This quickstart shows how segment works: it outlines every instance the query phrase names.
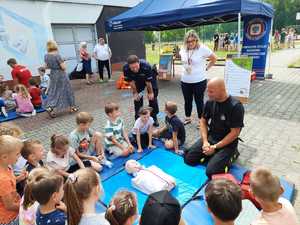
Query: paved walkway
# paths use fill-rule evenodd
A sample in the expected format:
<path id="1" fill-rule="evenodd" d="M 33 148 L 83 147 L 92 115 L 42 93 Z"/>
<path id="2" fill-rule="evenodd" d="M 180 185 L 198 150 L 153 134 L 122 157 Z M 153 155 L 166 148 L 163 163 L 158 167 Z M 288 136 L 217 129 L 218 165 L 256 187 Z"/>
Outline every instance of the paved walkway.
<path id="1" fill-rule="evenodd" d="M 249 104 L 246 105 L 245 126 L 240 137 L 246 142 L 240 144 L 240 149 L 241 155 L 238 161 L 240 164 L 251 169 L 261 165 L 271 168 L 274 173 L 287 179 L 296 184 L 296 188 L 300 190 L 300 95 L 300 69 L 288 69 L 287 66 L 290 62 L 300 56 L 300 49 L 279 51 L 272 54 L 271 65 L 270 70 L 273 74 L 273 80 L 256 81 L 252 84 Z M 72 83 L 76 94 L 77 103 L 82 111 L 89 111 L 95 118 L 93 127 L 98 130 L 102 130 L 106 120 L 103 107 L 106 101 L 117 101 L 121 106 L 122 112 L 128 128 L 132 127 L 134 114 L 133 105 L 130 92 L 117 90 L 115 88 L 114 83 L 107 83 L 99 85 L 87 86 L 82 81 L 76 81 Z M 47 149 L 49 148 L 49 137 L 55 133 L 63 133 L 68 134 L 75 126 L 75 115 L 66 113 L 55 119 L 49 119 L 47 113 L 42 113 L 33 118 L 16 120 L 14 121 L 26 131 L 26 137 L 39 139 L 44 143 Z M 166 100 L 172 100 L 177 102 L 179 106 L 179 116 L 184 117 L 183 106 L 183 99 L 180 88 L 178 76 L 176 79 L 171 81 L 160 82 L 160 90 L 159 101 L 162 108 Z M 195 122 L 187 127 L 187 141 L 188 145 L 192 145 L 198 137 L 199 132 L 196 128 L 196 119 Z M 224 67 L 215 67 L 210 72 L 209 77 L 218 76 L 223 76 L 224 71 Z M 300 218 L 300 198 L 296 194 L 295 203 L 295 208 Z"/>

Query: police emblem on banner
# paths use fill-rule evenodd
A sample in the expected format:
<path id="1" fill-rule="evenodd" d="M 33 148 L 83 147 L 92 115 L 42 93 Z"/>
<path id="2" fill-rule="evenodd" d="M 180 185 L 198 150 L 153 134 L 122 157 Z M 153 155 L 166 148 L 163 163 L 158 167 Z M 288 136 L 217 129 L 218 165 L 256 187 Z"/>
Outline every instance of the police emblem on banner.
<path id="1" fill-rule="evenodd" d="M 257 18 L 250 20 L 246 29 L 246 35 L 249 40 L 258 40 L 262 38 L 265 35 L 266 31 L 266 26 L 264 20 L 263 20 L 260 18 Z"/>

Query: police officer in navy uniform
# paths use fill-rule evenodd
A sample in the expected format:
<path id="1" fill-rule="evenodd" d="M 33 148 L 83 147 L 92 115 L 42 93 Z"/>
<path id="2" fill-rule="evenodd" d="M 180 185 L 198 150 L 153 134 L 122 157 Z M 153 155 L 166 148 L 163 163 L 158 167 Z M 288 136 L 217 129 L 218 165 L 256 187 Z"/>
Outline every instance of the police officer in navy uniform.
<path id="1" fill-rule="evenodd" d="M 227 173 L 232 161 L 238 154 L 237 148 L 238 144 L 238 138 L 242 128 L 244 125 L 243 121 L 244 119 L 244 108 L 240 101 L 227 94 L 225 86 L 224 80 L 220 78 L 213 78 L 208 82 L 207 91 L 209 99 L 205 105 L 203 114 L 200 121 L 200 131 L 201 139 L 193 145 L 189 151 L 185 152 L 184 159 L 185 163 L 193 166 L 207 162 L 206 174 L 210 179 L 212 175 L 220 173 Z"/>
<path id="2" fill-rule="evenodd" d="M 139 110 L 143 105 L 143 97 L 146 92 L 149 102 L 149 107 L 153 108 L 151 115 L 154 120 L 154 126 L 159 126 L 158 122 L 157 117 L 159 110 L 157 98 L 158 94 L 157 78 L 157 73 L 155 69 L 151 67 L 151 66 L 147 61 L 140 59 L 135 55 L 130 55 L 127 60 L 127 63 L 123 67 L 124 76 L 126 81 L 130 82 L 130 85 L 133 92 L 135 112 L 135 119 L 137 119 Z M 147 90 L 145 93 L 145 86 Z"/>

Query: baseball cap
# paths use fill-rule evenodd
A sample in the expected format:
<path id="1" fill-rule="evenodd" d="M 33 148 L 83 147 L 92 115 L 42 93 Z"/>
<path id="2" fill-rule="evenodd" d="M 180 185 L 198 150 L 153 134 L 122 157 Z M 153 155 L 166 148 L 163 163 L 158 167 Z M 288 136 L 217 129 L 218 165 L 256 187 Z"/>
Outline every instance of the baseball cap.
<path id="1" fill-rule="evenodd" d="M 149 195 L 147 199 L 143 208 L 140 221 L 140 225 L 178 225 L 180 221 L 181 215 L 181 208 L 180 204 L 177 199 L 172 196 L 168 191 L 164 190 L 162 191 L 156 192 Z"/>

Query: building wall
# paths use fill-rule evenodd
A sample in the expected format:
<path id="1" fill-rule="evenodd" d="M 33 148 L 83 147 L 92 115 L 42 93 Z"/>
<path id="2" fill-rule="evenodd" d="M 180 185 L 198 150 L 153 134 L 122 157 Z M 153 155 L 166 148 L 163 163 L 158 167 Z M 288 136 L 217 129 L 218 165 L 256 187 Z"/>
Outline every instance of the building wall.
<path id="1" fill-rule="evenodd" d="M 108 37 L 109 41 L 109 45 L 112 51 L 112 60 L 111 58 L 112 63 L 121 63 L 125 62 L 129 54 L 135 54 L 141 58 L 145 58 L 144 32 L 140 31 L 131 31 L 127 32 L 116 32 L 110 33 Z M 110 18 L 119 14 L 129 9 L 128 8 L 120 7 L 104 6 L 103 10 L 101 14 L 96 23 L 96 26 L 98 37 L 105 37 L 105 21 Z"/>
<path id="2" fill-rule="evenodd" d="M 43 62 L 44 55 L 46 51 L 46 41 L 53 38 L 52 24 L 95 24 L 98 20 L 103 8 L 102 4 L 107 3 L 124 6 L 133 6 L 139 2 L 139 0 L 113 0 L 115 1 L 97 0 L 67 0 L 63 1 L 55 0 L 1 0 L 0 9 L 0 74 L 3 74 L 6 80 L 11 80 L 10 69 L 6 64 L 7 59 L 12 58 L 16 58 L 19 63 L 28 66 L 31 71 L 36 74 L 37 68 L 44 63 Z"/>

